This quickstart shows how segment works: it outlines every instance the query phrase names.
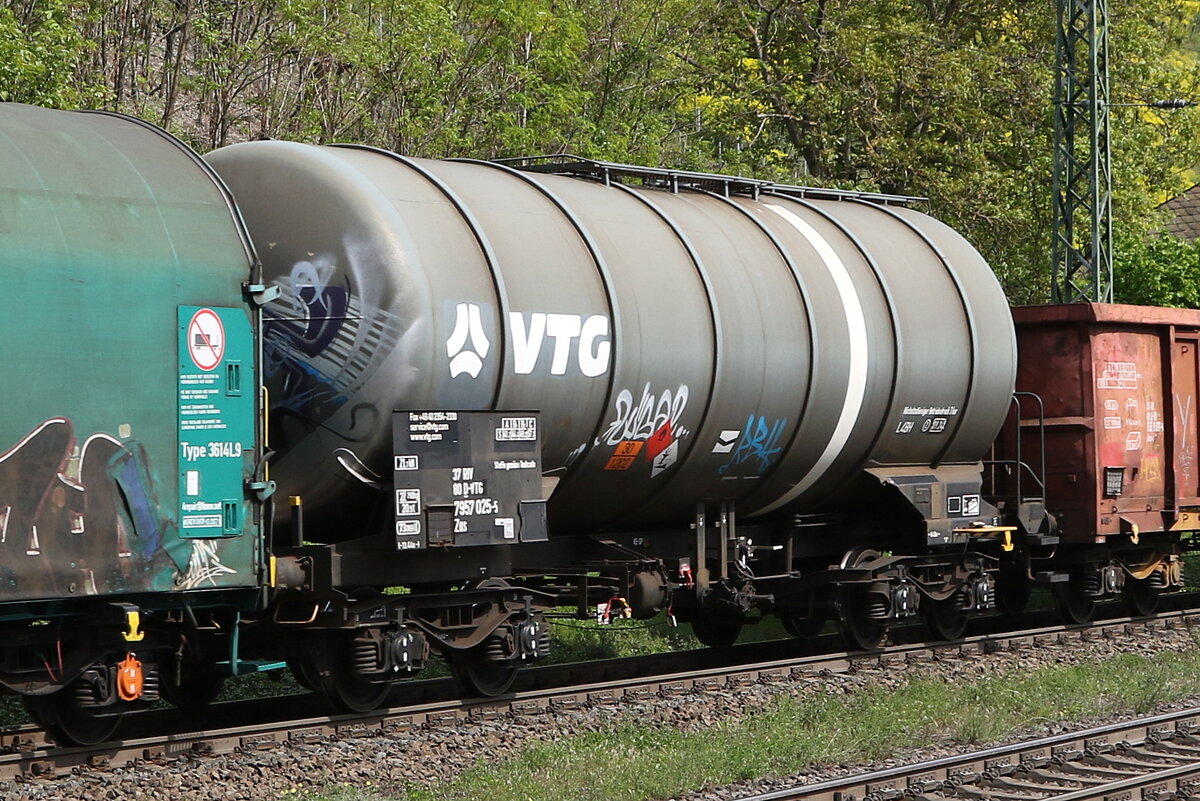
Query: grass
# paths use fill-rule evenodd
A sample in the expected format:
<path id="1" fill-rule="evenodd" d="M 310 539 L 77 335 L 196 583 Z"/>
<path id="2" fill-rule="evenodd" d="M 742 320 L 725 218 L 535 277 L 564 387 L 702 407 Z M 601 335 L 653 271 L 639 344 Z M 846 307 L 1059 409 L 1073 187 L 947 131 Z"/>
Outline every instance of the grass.
<path id="1" fill-rule="evenodd" d="M 1031 672 L 1018 671 L 965 684 L 952 684 L 937 678 L 919 678 L 896 690 L 873 687 L 849 696 L 779 697 L 741 720 L 725 720 L 708 729 L 684 730 L 631 724 L 528 746 L 512 757 L 489 764 L 482 762 L 453 780 L 430 788 L 408 788 L 408 801 L 474 800 L 503 801 L 558 801 L 585 797 L 624 801 L 664 798 L 712 785 L 797 772 L 814 765 L 850 762 L 875 762 L 908 748 L 940 742 L 976 745 L 1004 738 L 1038 723 L 1112 717 L 1121 713 L 1145 714 L 1162 704 L 1200 693 L 1200 649 L 1180 654 L 1167 652 L 1151 657 L 1130 654 L 1075 666 L 1054 666 Z M 317 795 L 312 799 L 331 799 L 337 796 Z"/>
<path id="2" fill-rule="evenodd" d="M 280 801 L 390 801 L 387 797 L 379 794 L 371 787 L 363 788 L 356 785 L 330 785 L 317 794 L 304 790 L 286 791 L 279 797 Z"/>
<path id="3" fill-rule="evenodd" d="M 242 676 L 228 678 L 224 683 L 216 702 L 235 701 L 304 693 L 309 691 L 302 687 L 288 669 L 262 673 L 254 673 Z"/>
<path id="4" fill-rule="evenodd" d="M 581 620 L 551 618 L 552 634 L 551 652 L 545 663 L 581 662 L 599 659 L 618 658 L 678 651 L 702 647 L 688 624 L 671 625 L 664 614 L 645 621 L 617 620 L 607 625 L 599 625 L 593 620 Z M 769 617 L 744 626 L 738 642 L 785 639 L 789 637 L 775 617 Z"/>
<path id="5" fill-rule="evenodd" d="M 592 620 L 578 620 L 566 618 L 551 618 L 551 651 L 545 663 L 554 664 L 662 653 L 701 647 L 688 626 L 671 627 L 664 615 L 645 621 L 617 620 L 607 625 L 601 625 Z M 567 614 L 574 610 L 566 609 Z"/>
<path id="6" fill-rule="evenodd" d="M 1184 553 L 1182 557 L 1183 565 L 1184 589 L 1188 591 L 1194 591 L 1200 588 L 1200 551 L 1192 551 Z"/>

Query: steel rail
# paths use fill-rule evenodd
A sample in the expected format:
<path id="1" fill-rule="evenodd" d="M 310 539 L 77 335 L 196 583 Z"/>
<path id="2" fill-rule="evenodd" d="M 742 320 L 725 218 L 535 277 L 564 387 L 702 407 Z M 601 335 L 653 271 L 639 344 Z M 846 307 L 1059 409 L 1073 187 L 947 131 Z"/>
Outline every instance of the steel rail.
<path id="1" fill-rule="evenodd" d="M 1035 801 L 1089 801 L 1093 799 L 1176 798 L 1175 792 L 1200 780 L 1200 706 L 1183 710 L 1003 746 L 759 794 L 737 796 L 738 801 L 886 801 L 890 799 L 979 798 L 1002 800 L 1020 798 Z"/>
<path id="2" fill-rule="evenodd" d="M 87 748 L 58 748 L 47 742 L 43 734 L 30 726 L 0 732 L 0 743 L 9 753 L 0 753 L 0 780 L 26 780 L 53 777 L 67 771 L 99 769 L 148 761 L 161 763 L 180 758 L 198 757 L 344 737 L 393 736 L 420 726 L 452 725 L 498 718 L 503 715 L 530 715 L 594 704 L 750 686 L 761 681 L 780 680 L 876 669 L 952 656 L 967 656 L 1084 639 L 1097 639 L 1200 624 L 1200 610 L 1184 610 L 1144 619 L 1123 618 L 1099 622 L 1090 626 L 1050 627 L 1007 633 L 976 635 L 952 642 L 897 645 L 873 652 L 844 652 L 776 658 L 739 666 L 723 664 L 697 668 L 679 660 L 677 669 L 670 669 L 674 654 L 590 663 L 591 669 L 614 671 L 621 663 L 657 664 L 661 669 L 649 675 L 582 682 L 577 680 L 579 665 L 551 666 L 529 670 L 531 684 L 551 683 L 556 671 L 569 684 L 530 689 L 491 699 L 450 699 L 392 707 L 363 715 L 310 715 L 303 718 L 177 731 L 163 735 L 136 737 Z M 216 719 L 225 718 L 224 711 L 244 707 L 247 702 L 227 702 L 213 706 Z M 195 721 L 193 712 L 176 718 Z M 712 654 L 705 650 L 686 654 Z M 295 701 L 282 706 L 296 708 Z"/>

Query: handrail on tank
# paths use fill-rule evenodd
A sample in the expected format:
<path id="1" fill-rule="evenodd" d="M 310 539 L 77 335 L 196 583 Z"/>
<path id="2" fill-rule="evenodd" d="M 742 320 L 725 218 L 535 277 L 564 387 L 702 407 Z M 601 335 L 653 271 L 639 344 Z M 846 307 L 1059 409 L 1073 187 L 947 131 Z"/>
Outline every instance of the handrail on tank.
<path id="1" fill-rule="evenodd" d="M 632 179 L 639 180 L 643 186 L 664 189 L 677 193 L 681 190 L 715 192 L 723 196 L 742 195 L 757 199 L 761 193 L 770 192 L 802 198 L 833 200 L 858 200 L 884 205 L 908 205 L 928 202 L 928 198 L 888 194 L 782 184 L 770 181 L 720 174 L 660 168 L 594 160 L 568 154 L 545 154 L 492 160 L 496 163 L 527 171 L 572 176 L 596 180 L 607 186 L 615 180 Z"/>
<path id="2" fill-rule="evenodd" d="M 1019 504 L 1029 500 L 1045 500 L 1046 494 L 1045 479 L 1046 469 L 1045 424 L 1044 403 L 1039 395 L 1035 393 L 1018 391 L 1013 393 L 1011 407 L 1016 412 L 1015 459 L 989 459 L 982 462 L 987 466 L 993 468 L 1000 466 L 1016 466 L 1015 481 L 1015 499 Z M 1038 411 L 1037 419 L 1039 459 L 1039 470 L 1035 472 L 1033 468 L 1023 459 L 1021 430 L 1022 426 L 1021 398 L 1031 398 L 1036 402 Z M 1022 476 L 1025 471 L 1041 491 L 1039 496 L 1024 496 Z M 992 485 L 993 493 L 995 492 L 996 482 L 993 472 Z"/>

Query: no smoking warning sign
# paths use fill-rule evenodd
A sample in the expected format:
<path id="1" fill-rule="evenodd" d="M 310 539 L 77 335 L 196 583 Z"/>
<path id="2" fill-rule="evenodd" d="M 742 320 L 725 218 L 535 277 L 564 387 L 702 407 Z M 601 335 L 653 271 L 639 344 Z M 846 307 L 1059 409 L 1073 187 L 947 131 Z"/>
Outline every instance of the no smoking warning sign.
<path id="1" fill-rule="evenodd" d="M 217 367 L 223 358 L 225 347 L 225 334 L 223 325 L 218 315 L 211 309 L 204 308 L 198 311 L 192 316 L 187 329 L 187 347 L 192 360 L 199 369 L 208 371 Z"/>

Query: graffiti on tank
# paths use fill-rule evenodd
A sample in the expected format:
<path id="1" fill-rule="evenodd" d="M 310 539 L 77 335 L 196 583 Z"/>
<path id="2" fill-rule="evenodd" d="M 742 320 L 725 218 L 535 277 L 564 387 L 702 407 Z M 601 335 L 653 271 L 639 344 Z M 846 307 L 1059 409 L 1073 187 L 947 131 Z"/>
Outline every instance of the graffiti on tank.
<path id="1" fill-rule="evenodd" d="M 217 578 L 223 575 L 236 574 L 237 571 L 223 564 L 219 557 L 217 542 L 213 540 L 196 539 L 191 541 L 192 549 L 187 569 L 178 579 L 178 586 L 182 589 L 193 589 L 206 586 L 218 586 Z"/>
<path id="2" fill-rule="evenodd" d="M 521 375 L 532 374 L 540 359 L 547 340 L 553 340 L 549 369 L 550 375 L 566 375 L 569 365 L 574 364 L 585 377 L 598 377 L 608 372 L 611 358 L 610 322 L 607 316 L 599 314 L 585 317 L 577 314 L 537 313 L 510 312 L 509 317 L 514 359 L 514 373 Z"/>
<path id="3" fill-rule="evenodd" d="M 588 443 L 584 442 L 579 445 L 568 454 L 565 459 L 563 465 L 565 467 L 570 467 L 588 450 Z"/>
<path id="4" fill-rule="evenodd" d="M 718 474 L 725 475 L 731 470 L 749 462 L 760 476 L 766 471 L 782 450 L 781 440 L 787 424 L 787 418 L 780 418 L 769 424 L 764 416 L 751 414 L 747 419 L 745 427 L 732 450 L 729 461 L 718 468 Z"/>
<path id="5" fill-rule="evenodd" d="M 330 282 L 336 268 L 328 256 L 315 262 L 302 261 L 295 264 L 285 281 L 280 284 L 281 294 L 277 301 L 270 306 L 272 314 L 267 317 L 274 323 L 275 333 L 286 337 L 297 351 L 313 357 L 332 343 L 346 321 L 350 293 L 346 286 L 332 286 Z"/>
<path id="6" fill-rule="evenodd" d="M 332 453 L 333 460 L 353 479 L 365 485 L 378 490 L 384 489 L 384 479 L 364 462 L 354 451 L 348 448 L 337 448 Z"/>
<path id="7" fill-rule="evenodd" d="M 666 389 L 657 394 L 652 391 L 649 381 L 643 388 L 640 399 L 635 402 L 633 393 L 627 389 L 621 390 L 616 398 L 614 419 L 610 422 L 603 437 L 604 443 L 614 446 L 624 441 L 649 440 L 657 434 L 662 437 L 665 429 L 667 439 L 673 440 L 687 437 L 688 429 L 681 428 L 679 423 L 687 406 L 689 393 L 687 385 L 681 385 L 675 390 Z"/>
<path id="8" fill-rule="evenodd" d="M 123 441 L 105 433 L 93 433 L 77 448 L 72 420 L 56 416 L 41 423 L 0 455 L 0 578 L 0 596 L 28 598 L 101 594 L 145 589 L 156 574 L 169 578 L 176 571 L 163 546 L 170 523 L 160 507 L 143 445 L 133 440 Z"/>
<path id="9" fill-rule="evenodd" d="M 264 372 L 273 387 L 277 407 L 304 418 L 325 423 L 372 376 L 380 363 L 390 354 L 407 331 L 397 315 L 373 302 L 368 302 L 355 287 L 364 284 L 358 277 L 378 273 L 378 267 L 368 253 L 345 242 L 346 264 L 339 264 L 332 255 L 322 255 L 295 263 L 288 274 L 273 281 L 281 296 L 267 305 L 263 328 Z M 361 416 L 350 415 L 351 427 Z"/>

